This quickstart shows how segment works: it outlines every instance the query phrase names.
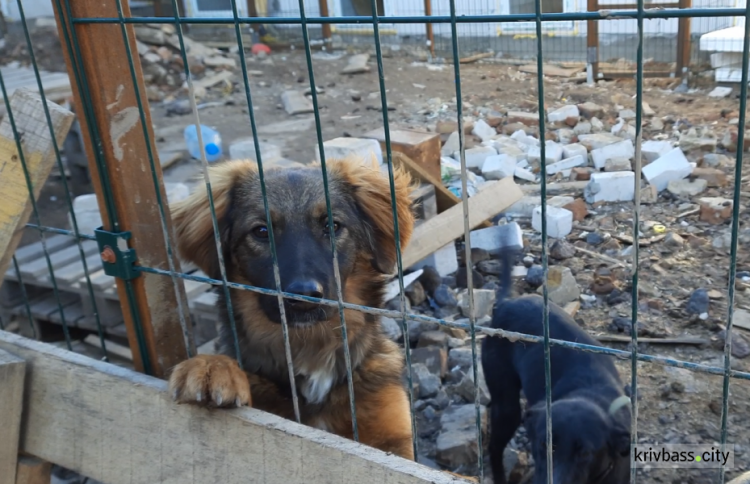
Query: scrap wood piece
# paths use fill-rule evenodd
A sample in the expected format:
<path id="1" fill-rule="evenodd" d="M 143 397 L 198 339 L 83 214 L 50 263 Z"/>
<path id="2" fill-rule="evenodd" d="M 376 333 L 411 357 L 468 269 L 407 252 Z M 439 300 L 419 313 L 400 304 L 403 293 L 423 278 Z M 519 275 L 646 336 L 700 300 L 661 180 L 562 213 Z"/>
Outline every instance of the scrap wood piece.
<path id="1" fill-rule="evenodd" d="M 438 213 L 442 213 L 454 206 L 461 204 L 461 199 L 443 185 L 441 180 L 437 180 L 422 167 L 405 154 L 397 151 L 392 151 L 392 157 L 394 165 L 401 166 L 409 172 L 413 177 L 422 182 L 430 184 L 435 187 L 435 195 Z M 490 227 L 491 223 L 484 221 L 481 227 Z"/>
<path id="2" fill-rule="evenodd" d="M 4 438 L 0 440 L 0 484 L 15 484 L 15 480 L 18 457 L 19 438 L 21 430 L 21 423 L 23 403 L 23 393 L 26 364 L 24 360 L 10 353 L 0 349 L 0 410 L 0 426 L 3 430 Z"/>
<path id="3" fill-rule="evenodd" d="M 574 246 L 575 250 L 582 253 L 593 257 L 598 258 L 611 264 L 619 267 L 627 269 L 628 267 L 627 265 L 620 261 L 611 257 L 586 249 L 580 247 Z"/>
<path id="4" fill-rule="evenodd" d="M 465 64 L 472 63 L 485 58 L 493 57 L 495 53 L 491 53 L 487 52 L 488 53 L 482 53 L 458 59 L 460 64 Z"/>
<path id="5" fill-rule="evenodd" d="M 659 344 L 692 345 L 706 345 L 710 343 L 708 339 L 696 337 L 667 337 L 663 338 L 653 337 L 638 337 L 638 343 Z M 599 335 L 591 333 L 591 336 L 602 342 L 629 343 L 631 342 L 631 337 L 627 336 L 603 335 Z"/>
<path id="6" fill-rule="evenodd" d="M 464 235 L 464 220 L 463 205 L 459 204 L 427 221 L 415 229 L 410 243 L 403 254 L 403 266 L 408 267 L 412 265 Z M 486 220 L 502 212 L 522 198 L 523 194 L 520 188 L 510 176 L 502 180 L 486 184 L 484 188 L 474 196 L 468 199 L 469 211 L 469 228 L 473 229 L 479 226 Z"/>
<path id="7" fill-rule="evenodd" d="M 547 76 L 556 77 L 563 77 L 567 78 L 572 77 L 583 71 L 584 67 L 568 68 L 564 68 L 549 64 L 543 64 L 543 74 Z M 519 67 L 519 71 L 532 74 L 537 74 L 538 71 L 536 62 L 535 64 L 530 64 Z"/>
<path id="8" fill-rule="evenodd" d="M 24 227 L 32 212 L 32 206 L 21 158 L 18 153 L 15 137 L 7 115 L 0 124 L 0 192 L 3 196 L 3 200 L 0 204 L 0 274 L 5 274 L 13 254 L 20 241 Z M 56 160 L 53 141 L 51 137 L 40 95 L 27 89 L 17 89 L 9 101 L 18 133 L 22 135 L 22 148 L 27 169 L 33 188 L 33 195 L 37 200 L 42 188 L 49 175 Z M 74 117 L 73 113 L 49 101 L 47 104 L 57 145 L 61 146 L 71 127 Z"/>
<path id="9" fill-rule="evenodd" d="M 654 236 L 647 238 L 639 239 L 639 247 L 647 247 L 651 245 L 664 239 L 667 234 L 662 234 Z M 623 234 L 618 234 L 613 237 L 624 243 L 631 245 L 633 244 L 633 240 L 632 236 Z"/>

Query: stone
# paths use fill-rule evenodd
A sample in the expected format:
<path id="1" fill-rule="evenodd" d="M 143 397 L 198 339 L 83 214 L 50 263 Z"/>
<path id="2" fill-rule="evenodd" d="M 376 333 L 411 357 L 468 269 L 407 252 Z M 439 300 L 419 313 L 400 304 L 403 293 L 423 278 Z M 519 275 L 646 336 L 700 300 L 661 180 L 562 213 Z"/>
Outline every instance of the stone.
<path id="1" fill-rule="evenodd" d="M 655 186 L 651 185 L 646 185 L 641 188 L 640 195 L 640 200 L 642 204 L 653 204 L 657 202 L 658 198 L 658 191 Z"/>
<path id="2" fill-rule="evenodd" d="M 441 385 L 440 378 L 428 370 L 426 366 L 420 363 L 412 363 L 412 377 L 419 390 L 418 393 L 418 398 L 422 399 L 436 396 Z"/>
<path id="3" fill-rule="evenodd" d="M 439 285 L 440 286 L 442 283 L 442 276 L 434 267 L 430 266 L 426 266 L 422 268 L 423 270 L 422 275 L 417 279 L 421 284 L 426 292 L 430 295 L 432 295 Z"/>
<path id="4" fill-rule="evenodd" d="M 727 156 L 722 154 L 712 153 L 708 153 L 703 156 L 703 165 L 716 168 L 717 167 L 729 166 L 733 164 L 733 161 Z"/>
<path id="5" fill-rule="evenodd" d="M 556 134 L 557 138 L 556 141 L 563 145 L 567 145 L 572 143 L 576 135 L 573 130 L 565 128 L 566 129 L 561 129 L 557 130 Z"/>
<path id="6" fill-rule="evenodd" d="M 491 315 L 492 310 L 495 300 L 496 293 L 492 290 L 482 289 L 474 289 L 474 317 L 479 318 Z M 470 317 L 468 292 L 461 297 L 460 296 L 458 306 L 461 313 L 464 317 Z"/>
<path id="7" fill-rule="evenodd" d="M 435 461 L 445 468 L 452 469 L 462 466 L 474 465 L 478 457 L 478 445 L 476 419 L 476 412 L 474 404 L 449 406 L 440 417 L 441 431 L 437 438 L 435 448 Z M 480 411 L 481 428 L 486 430 L 486 408 L 481 406 Z"/>
<path id="8" fill-rule="evenodd" d="M 441 331 L 427 331 L 421 334 L 417 346 L 418 348 L 425 347 L 432 347 L 434 346 L 442 348 L 447 348 L 449 336 L 445 333 Z M 447 351 L 446 353 L 446 366 L 447 364 Z"/>
<path id="9" fill-rule="evenodd" d="M 579 140 L 578 143 L 584 146 L 588 151 L 592 151 L 596 149 L 601 149 L 609 145 L 624 141 L 622 139 L 609 133 L 594 133 L 596 134 L 584 135 L 579 136 Z"/>
<path id="10" fill-rule="evenodd" d="M 490 257 L 490 253 L 486 250 L 482 248 L 470 248 L 470 256 L 471 264 L 474 265 L 484 260 L 488 260 Z M 466 251 L 462 250 L 459 254 L 459 261 L 460 265 L 465 266 L 466 264 Z"/>
<path id="11" fill-rule="evenodd" d="M 633 158 L 635 153 L 633 142 L 627 138 L 616 143 L 610 144 L 601 148 L 593 149 L 591 153 L 592 160 L 595 168 L 599 170 L 605 168 L 606 161 L 617 158 L 624 158 L 629 160 Z"/>
<path id="12" fill-rule="evenodd" d="M 251 137 L 238 140 L 232 143 L 229 147 L 229 152 L 230 158 L 234 160 L 249 159 L 257 162 L 257 158 L 255 146 L 255 139 Z M 261 160 L 264 165 L 278 160 L 282 158 L 281 148 L 268 142 L 258 141 L 261 156 Z"/>
<path id="13" fill-rule="evenodd" d="M 395 342 L 399 342 L 402 338 L 403 334 L 401 326 L 398 322 L 391 318 L 383 316 L 381 319 L 381 326 L 384 334 L 391 340 Z"/>
<path id="14" fill-rule="evenodd" d="M 535 288 L 541 286 L 544 280 L 543 267 L 539 265 L 532 265 L 528 270 L 526 275 L 525 280 L 529 285 Z"/>
<path id="15" fill-rule="evenodd" d="M 634 188 L 635 176 L 634 172 L 612 172 L 610 173 L 595 173 L 591 176 L 591 180 L 584 190 L 584 195 L 586 202 L 591 204 L 599 202 L 615 202 L 632 201 L 634 198 Z"/>
<path id="16" fill-rule="evenodd" d="M 647 164 L 656 160 L 673 149 L 672 143 L 668 141 L 663 141 L 649 140 L 642 143 L 641 151 L 643 160 Z"/>
<path id="17" fill-rule="evenodd" d="M 733 89 L 731 87 L 717 86 L 708 94 L 708 97 L 713 98 L 723 98 L 727 97 L 731 94 Z"/>
<path id="18" fill-rule="evenodd" d="M 442 307 L 457 307 L 458 303 L 456 298 L 455 293 L 449 286 L 442 284 L 434 291 L 433 298 L 438 305 Z"/>
<path id="19" fill-rule="evenodd" d="M 456 245 L 452 242 L 436 251 L 410 267 L 410 269 L 425 269 L 429 267 L 434 268 L 441 277 L 454 273 L 458 268 Z"/>
<path id="20" fill-rule="evenodd" d="M 683 237 L 676 233 L 670 232 L 665 237 L 663 241 L 664 245 L 668 247 L 675 248 L 681 248 L 685 245 L 685 241 Z"/>
<path id="21" fill-rule="evenodd" d="M 517 160 L 515 157 L 505 154 L 499 154 L 497 155 L 489 156 L 484 162 L 482 166 L 482 176 L 488 180 L 499 180 L 508 177 L 512 177 L 515 171 Z"/>
<path id="22" fill-rule="evenodd" d="M 447 157 L 452 157 L 454 153 L 460 150 L 460 138 L 458 132 L 453 132 L 448 138 L 443 145 L 441 149 L 441 155 Z"/>
<path id="23" fill-rule="evenodd" d="M 629 124 L 625 120 L 620 120 L 616 125 L 611 128 L 611 133 L 616 136 L 620 138 L 627 139 L 634 141 L 636 136 L 636 132 L 635 127 Z"/>
<path id="24" fill-rule="evenodd" d="M 426 295 L 424 289 L 419 281 L 415 281 L 405 288 L 405 294 L 409 299 L 412 306 L 418 306 L 426 300 Z"/>
<path id="25" fill-rule="evenodd" d="M 620 119 L 627 120 L 625 121 L 635 119 L 636 115 L 636 114 L 633 110 L 629 109 L 623 109 L 625 110 L 620 110 L 618 115 Z"/>
<path id="26" fill-rule="evenodd" d="M 499 254 L 502 249 L 506 248 L 516 250 L 522 250 L 524 246 L 523 241 L 523 234 L 519 225 L 515 222 L 511 222 L 503 225 L 494 226 L 471 231 L 470 235 L 471 249 L 484 249 L 490 254 Z"/>
<path id="27" fill-rule="evenodd" d="M 593 246 L 598 246 L 604 243 L 605 242 L 605 238 L 601 235 L 595 232 L 592 232 L 587 234 L 586 239 L 586 243 Z"/>
<path id="28" fill-rule="evenodd" d="M 729 220 L 731 220 L 733 211 L 733 200 L 720 197 L 705 197 L 699 199 L 699 203 L 700 211 L 699 220 L 713 224 L 722 224 Z"/>
<path id="29" fill-rule="evenodd" d="M 569 268 L 561 266 L 551 266 L 548 270 L 548 274 L 547 281 L 549 300 L 558 305 L 562 306 L 570 302 L 578 300 L 580 296 L 580 290 L 574 276 Z M 537 292 L 541 294 L 543 288 L 540 286 Z"/>
<path id="30" fill-rule="evenodd" d="M 467 371 L 463 376 L 457 385 L 453 388 L 454 392 L 462 397 L 465 401 L 472 402 L 475 400 L 476 392 L 477 389 L 474 380 L 473 371 Z M 480 364 L 477 371 L 480 382 L 478 396 L 479 403 L 482 405 L 488 405 L 490 401 L 490 395 L 485 383 L 482 364 Z"/>
<path id="31" fill-rule="evenodd" d="M 527 159 L 527 155 L 524 147 L 528 150 L 528 145 L 523 145 L 514 140 L 497 140 L 493 142 L 493 146 L 500 155 L 505 155 L 513 157 L 518 163 Z"/>
<path id="32" fill-rule="evenodd" d="M 667 184 L 667 190 L 674 195 L 679 196 L 694 196 L 704 192 L 707 186 L 707 181 L 703 179 L 695 179 L 693 180 L 685 179 L 679 180 L 672 180 Z"/>
<path id="33" fill-rule="evenodd" d="M 743 359 L 750 355 L 750 343 L 744 335 L 737 331 L 732 330 L 731 349 L 731 355 L 737 358 Z M 720 332 L 720 336 L 724 342 L 726 339 L 726 331 L 724 330 Z"/>
<path id="34" fill-rule="evenodd" d="M 604 113 L 604 109 L 599 105 L 589 101 L 582 104 L 578 104 L 578 109 L 581 115 L 587 119 L 590 119 L 595 117 L 599 118 L 603 117 Z"/>
<path id="35" fill-rule="evenodd" d="M 481 169 L 481 168 L 488 157 L 497 155 L 497 151 L 494 148 L 486 146 L 479 146 L 465 150 L 466 168 L 476 168 Z M 454 160 L 459 161 L 461 160 L 460 151 L 455 151 L 453 155 Z"/>
<path id="36" fill-rule="evenodd" d="M 282 93 L 281 100 L 285 110 L 290 115 L 306 114 L 314 112 L 313 105 L 311 101 L 306 98 L 302 92 L 291 90 Z"/>
<path id="37" fill-rule="evenodd" d="M 579 143 L 574 143 L 563 146 L 563 159 L 571 158 L 577 156 L 581 156 L 587 159 L 588 155 L 588 151 L 585 146 Z"/>
<path id="38" fill-rule="evenodd" d="M 514 176 L 517 178 L 528 181 L 533 183 L 537 181 L 537 177 L 535 174 L 528 170 L 517 166 L 514 172 Z"/>
<path id="39" fill-rule="evenodd" d="M 383 156 L 381 147 L 379 142 L 372 139 L 368 139 L 345 137 L 341 137 L 323 142 L 326 159 L 345 159 L 349 157 L 358 158 L 364 164 L 369 165 L 374 161 L 379 165 L 383 165 Z M 320 150 L 316 143 L 315 151 L 316 161 L 320 163 Z"/>
<path id="40" fill-rule="evenodd" d="M 709 297 L 706 289 L 701 288 L 695 290 L 691 295 L 687 303 L 685 308 L 688 314 L 696 314 L 698 315 L 708 313 L 709 309 Z"/>
<path id="41" fill-rule="evenodd" d="M 562 238 L 568 235 L 572 231 L 573 213 L 566 209 L 552 206 L 548 206 L 546 210 L 547 226 L 547 236 L 554 238 Z M 542 208 L 541 206 L 534 209 L 532 216 L 532 226 L 537 232 L 542 232 Z"/>
<path id="42" fill-rule="evenodd" d="M 546 141 L 545 146 L 545 164 L 549 164 L 558 162 L 562 160 L 563 152 L 561 145 L 553 141 Z M 532 146 L 527 153 L 527 159 L 529 163 L 541 163 L 541 146 Z"/>
<path id="43" fill-rule="evenodd" d="M 528 218 L 532 217 L 533 209 L 540 205 L 540 197 L 528 195 L 523 197 L 508 208 L 505 212 L 506 215 L 513 217 L 521 217 Z"/>
<path id="44" fill-rule="evenodd" d="M 588 210 L 586 204 L 584 200 L 579 198 L 571 202 L 566 204 L 561 207 L 573 212 L 573 219 L 575 222 L 579 222 L 585 219 L 588 214 Z"/>
<path id="45" fill-rule="evenodd" d="M 578 136 L 585 134 L 590 134 L 592 131 L 592 126 L 591 122 L 587 121 L 579 121 L 573 129 L 573 133 Z"/>
<path id="46" fill-rule="evenodd" d="M 136 38 L 141 42 L 148 44 L 156 45 L 160 46 L 166 44 L 166 37 L 163 31 L 159 29 L 154 29 L 150 27 L 144 26 L 137 26 L 134 27 Z"/>
<path id="47" fill-rule="evenodd" d="M 472 350 L 470 346 L 460 347 L 451 349 L 448 354 L 448 365 L 449 371 L 453 371 L 455 368 L 465 372 L 471 370 L 473 358 L 472 355 Z M 469 319 L 459 320 L 469 325 Z"/>
<path id="48" fill-rule="evenodd" d="M 498 135 L 496 129 L 487 124 L 484 120 L 478 120 L 474 125 L 472 132 L 475 135 L 479 137 L 483 141 L 487 141 Z"/>
<path id="49" fill-rule="evenodd" d="M 592 117 L 590 121 L 591 122 L 592 130 L 593 133 L 598 133 L 602 131 L 604 127 L 603 123 L 596 117 Z"/>
<path id="50" fill-rule="evenodd" d="M 680 137 L 679 146 L 684 152 L 689 152 L 694 150 L 698 150 L 708 152 L 712 152 L 716 149 L 717 141 L 715 138 L 702 137 L 686 135 Z"/>
<path id="51" fill-rule="evenodd" d="M 691 175 L 696 178 L 701 179 L 706 181 L 708 187 L 713 188 L 724 187 L 727 183 L 727 176 L 723 171 L 715 168 L 703 167 L 693 168 Z"/>
<path id="52" fill-rule="evenodd" d="M 606 160 L 603 171 L 608 172 L 632 171 L 632 167 L 631 162 L 628 158 L 613 158 Z"/>
<path id="53" fill-rule="evenodd" d="M 692 167 L 683 153 L 679 148 L 675 148 L 663 155 L 655 161 L 643 167 L 642 172 L 649 184 L 656 186 L 657 190 L 661 191 L 665 189 L 670 181 L 683 179 L 690 175 L 692 171 Z"/>
<path id="54" fill-rule="evenodd" d="M 205 57 L 203 60 L 203 64 L 208 67 L 217 68 L 236 68 L 236 62 L 234 58 L 230 58 L 219 55 L 215 56 Z"/>
<path id="55" fill-rule="evenodd" d="M 538 126 L 539 122 L 539 113 L 531 113 L 515 111 L 511 111 L 507 113 L 507 119 L 508 123 L 519 123 L 523 124 L 527 126 Z"/>
<path id="56" fill-rule="evenodd" d="M 656 113 L 647 102 L 643 101 L 642 104 L 642 112 L 643 116 L 648 117 L 652 117 L 656 115 Z"/>
<path id="57" fill-rule="evenodd" d="M 411 361 L 413 366 L 416 363 L 423 364 L 431 373 L 443 379 L 447 373 L 447 338 L 444 347 L 430 346 L 421 346 L 411 350 Z M 443 331 L 427 331 L 421 334 L 431 333 L 439 333 L 448 337 Z M 423 339 L 420 336 L 420 341 Z"/>
<path id="58" fill-rule="evenodd" d="M 565 240 L 557 240 L 551 245 L 549 255 L 552 259 L 561 260 L 568 259 L 574 257 L 576 253 L 576 250 L 574 246 Z"/>
<path id="59" fill-rule="evenodd" d="M 576 167 L 572 169 L 571 179 L 575 181 L 586 181 L 590 180 L 592 174 L 592 170 L 587 167 Z"/>
<path id="60" fill-rule="evenodd" d="M 477 268 L 482 274 L 487 275 L 494 275 L 496 276 L 502 274 L 503 265 L 501 261 L 494 259 L 483 261 L 477 264 Z"/>
<path id="61" fill-rule="evenodd" d="M 586 165 L 588 160 L 586 156 L 577 155 L 570 158 L 564 159 L 558 162 L 549 164 L 546 167 L 546 172 L 549 176 L 560 172 L 565 170 L 569 170 L 573 168 Z"/>
<path id="62" fill-rule="evenodd" d="M 418 341 L 420 336 L 423 332 L 430 331 L 436 331 L 439 327 L 438 323 L 430 322 L 416 321 L 408 320 L 407 323 L 407 332 L 409 339 L 409 343 L 412 345 L 416 345 Z"/>
<path id="63" fill-rule="evenodd" d="M 456 286 L 463 288 L 468 288 L 467 271 L 465 266 L 460 266 L 456 273 Z M 477 288 L 483 286 L 485 282 L 483 276 L 476 270 L 472 269 L 472 275 L 473 287 Z"/>
<path id="64" fill-rule="evenodd" d="M 574 105 L 567 105 L 562 107 L 549 112 L 548 111 L 547 118 L 548 123 L 565 123 L 568 118 L 578 118 L 580 114 L 578 106 Z"/>
<path id="65" fill-rule="evenodd" d="M 353 74 L 366 73 L 371 71 L 367 63 L 371 54 L 365 53 L 361 54 L 356 54 L 349 57 L 347 64 L 341 72 L 341 74 Z"/>

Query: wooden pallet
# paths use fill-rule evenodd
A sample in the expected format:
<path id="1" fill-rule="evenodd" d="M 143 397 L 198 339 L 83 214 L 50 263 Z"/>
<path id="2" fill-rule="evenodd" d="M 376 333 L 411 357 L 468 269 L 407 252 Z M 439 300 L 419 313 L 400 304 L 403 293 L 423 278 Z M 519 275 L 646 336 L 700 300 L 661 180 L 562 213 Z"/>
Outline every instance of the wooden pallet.
<path id="1" fill-rule="evenodd" d="M 13 266 L 7 271 L 0 289 L 0 316 L 5 322 L 13 317 L 20 319 L 28 319 L 28 312 L 24 300 L 24 288 L 28 299 L 33 325 L 38 328 L 41 323 L 51 323 L 62 326 L 63 316 L 68 327 L 91 331 L 97 330 L 94 306 L 98 312 L 99 319 L 105 334 L 121 341 L 128 341 L 114 278 L 104 273 L 96 242 L 87 240 L 82 243 L 94 298 L 90 295 L 86 279 L 86 272 L 81 261 L 79 248 L 72 236 L 54 235 L 45 239 L 59 294 L 59 304 L 54 292 L 46 260 L 41 242 L 24 246 L 15 252 L 19 267 L 20 280 Z M 189 309 L 195 326 L 196 345 L 200 345 L 216 337 L 216 324 L 217 312 L 209 306 L 213 293 L 205 294 L 212 288 L 209 284 L 188 280 L 184 280 Z M 206 276 L 192 265 L 184 264 L 185 272 L 197 276 Z M 63 310 L 61 316 L 59 305 Z"/>

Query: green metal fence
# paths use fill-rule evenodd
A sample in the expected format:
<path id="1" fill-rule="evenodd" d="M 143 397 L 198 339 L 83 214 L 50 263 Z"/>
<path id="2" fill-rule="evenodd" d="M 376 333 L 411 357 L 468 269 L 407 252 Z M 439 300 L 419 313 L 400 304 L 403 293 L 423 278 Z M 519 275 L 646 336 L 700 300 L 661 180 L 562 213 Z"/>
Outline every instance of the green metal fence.
<path id="1" fill-rule="evenodd" d="M 241 362 L 236 323 L 229 290 L 236 289 L 277 296 L 281 315 L 289 378 L 294 381 L 294 371 L 283 302 L 285 298 L 313 302 L 338 308 L 345 349 L 354 438 L 358 438 L 354 393 L 344 310 L 351 309 L 399 320 L 404 334 L 408 334 L 407 321 L 429 322 L 470 331 L 474 381 L 478 383 L 476 334 L 544 344 L 545 351 L 548 468 L 552 470 L 551 397 L 550 347 L 554 345 L 631 360 L 632 444 L 638 443 L 638 361 L 648 362 L 722 376 L 721 445 L 728 443 L 728 398 L 731 379 L 750 380 L 750 373 L 732 370 L 731 337 L 726 337 L 723 366 L 712 366 L 638 352 L 637 325 L 638 316 L 639 244 L 633 244 L 632 283 L 631 346 L 628 351 L 550 339 L 548 293 L 544 282 L 544 334 L 541 338 L 476 325 L 473 297 L 469 298 L 469 325 L 406 312 L 401 247 L 396 243 L 401 311 L 361 306 L 343 301 L 333 225 L 329 225 L 338 300 L 326 300 L 281 292 L 278 263 L 265 184 L 261 148 L 256 136 L 255 151 L 269 231 L 276 290 L 249 286 L 228 280 L 215 211 L 205 151 L 202 158 L 204 180 L 209 195 L 216 245 L 220 260 L 221 280 L 195 276 L 175 271 L 174 239 L 167 224 L 166 207 L 160 193 L 155 156 L 148 143 L 148 162 L 157 196 L 161 230 L 168 252 L 169 270 L 135 265 L 133 277 L 148 273 L 170 278 L 177 297 L 180 320 L 189 354 L 193 354 L 189 327 L 179 290 L 180 280 L 193 280 L 214 286 L 224 293 L 235 342 L 235 357 Z M 450 24 L 452 57 L 458 113 L 463 194 L 467 191 L 461 69 L 457 25 L 464 23 L 497 22 L 535 22 L 537 39 L 542 38 L 542 26 L 547 22 L 605 19 L 605 13 L 541 13 L 541 0 L 536 0 L 536 14 L 456 16 L 455 0 L 449 0 L 450 15 L 426 17 L 306 17 L 304 0 L 299 1 L 299 18 L 252 18 L 239 16 L 236 1 L 232 0 L 233 18 L 181 18 L 173 0 L 174 18 L 133 18 L 124 15 L 123 0 L 115 0 L 119 16 L 111 18 L 72 18 L 70 0 L 53 0 L 57 11 L 67 13 L 59 33 L 73 67 L 73 82 L 83 97 L 84 112 L 77 114 L 87 120 L 88 133 L 96 148 L 91 164 L 96 165 L 102 187 L 110 187 L 113 174 L 108 171 L 101 145 L 102 136 L 96 122 L 76 30 L 77 26 L 89 24 L 115 24 L 120 26 L 125 45 L 129 46 L 127 24 L 169 23 L 174 25 L 180 40 L 185 77 L 189 86 L 195 125 L 200 124 L 182 29 L 186 23 L 234 25 L 251 130 L 255 133 L 257 126 L 241 30 L 247 24 L 292 24 L 301 26 L 324 182 L 328 218 L 332 217 L 317 91 L 308 27 L 326 24 L 363 24 L 372 26 L 377 63 L 395 239 L 399 241 L 399 223 L 395 203 L 394 173 L 388 115 L 387 91 L 379 29 L 384 21 L 391 24 L 428 22 Z M 643 0 L 638 0 L 636 10 L 617 12 L 617 18 L 636 19 L 638 24 L 636 113 L 635 172 L 640 174 L 643 109 L 643 24 L 645 20 L 690 17 L 725 17 L 740 16 L 746 18 L 742 71 L 734 194 L 726 331 L 731 336 L 734 307 L 744 139 L 750 44 L 750 7 L 673 10 L 647 9 Z M 48 234 L 61 234 L 75 238 L 86 275 L 87 290 L 95 306 L 96 302 L 82 242 L 97 239 L 96 235 L 79 233 L 71 194 L 64 177 L 65 201 L 72 216 L 73 231 L 42 225 L 30 177 L 26 170 L 26 178 L 33 209 L 33 220 L 28 226 L 39 233 L 68 348 L 72 350 L 72 340 L 45 240 Z M 546 166 L 541 163 L 542 232 L 542 264 L 546 282 L 548 270 Z M 110 235 L 126 239 L 111 191 L 105 189 L 103 210 L 111 222 Z M 0 74 L 0 85 L 20 156 L 25 169 L 22 134 L 17 131 L 4 80 Z M 153 372 L 138 314 L 135 310 L 132 315 L 145 372 Z M 413 403 L 410 348 L 406 336 L 404 348 L 407 364 L 415 455 L 418 451 Z M 469 200 L 464 196 L 463 203 L 467 271 L 471 275 Z M 40 93 L 44 94 L 25 17 L 22 0 L 17 1 Z M 476 426 L 479 452 L 478 471 L 483 474 L 479 385 L 475 385 Z M 639 239 L 640 177 L 636 175 L 632 235 L 634 242 Z M 540 139 L 545 140 L 544 78 L 539 74 L 537 85 L 539 99 Z M 146 102 L 136 89 L 140 125 L 145 139 L 149 137 L 144 107 Z M 133 51 L 128 48 L 119 55 L 126 56 L 130 66 L 130 83 L 138 84 Z M 537 40 L 536 59 L 539 73 L 543 72 L 545 55 L 542 42 Z M 126 288 L 131 309 L 136 307 L 131 279 L 120 274 Z M 101 346 L 106 356 L 106 345 L 96 305 L 94 310 Z M 301 420 L 296 388 L 291 385 L 295 416 Z M 58 169 L 64 173 L 60 147 L 55 144 Z M 25 285 L 15 257 L 14 264 L 21 290 Z M 474 293 L 472 277 L 467 277 L 469 295 Z M 46 116 L 53 139 L 51 118 L 45 104 Z M 540 143 L 541 159 L 546 159 L 545 144 Z M 33 319 L 25 293 L 28 321 Z M 633 467 L 630 482 L 636 482 L 636 471 Z M 718 474 L 719 482 L 725 482 L 722 468 Z M 373 12 L 377 10 L 375 0 L 371 0 Z"/>

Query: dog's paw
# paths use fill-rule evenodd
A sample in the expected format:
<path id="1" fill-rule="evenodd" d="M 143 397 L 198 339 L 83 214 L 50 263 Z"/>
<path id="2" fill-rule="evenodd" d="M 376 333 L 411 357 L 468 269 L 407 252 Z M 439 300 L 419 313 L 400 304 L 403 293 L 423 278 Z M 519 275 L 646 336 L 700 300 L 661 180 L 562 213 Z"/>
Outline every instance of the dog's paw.
<path id="1" fill-rule="evenodd" d="M 170 376 L 169 386 L 172 397 L 177 403 L 187 403 L 223 407 L 238 407 L 252 404 L 251 399 L 250 386 L 247 376 L 240 368 L 236 360 L 224 355 L 199 355 L 177 365 Z"/>

